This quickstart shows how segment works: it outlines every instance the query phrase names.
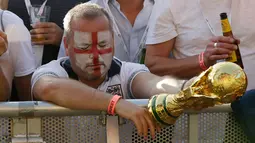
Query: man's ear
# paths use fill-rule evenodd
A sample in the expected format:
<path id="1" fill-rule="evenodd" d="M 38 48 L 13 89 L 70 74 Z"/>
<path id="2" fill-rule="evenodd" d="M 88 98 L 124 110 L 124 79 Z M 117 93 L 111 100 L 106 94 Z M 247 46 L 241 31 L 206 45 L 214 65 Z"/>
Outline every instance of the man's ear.
<path id="1" fill-rule="evenodd" d="M 63 38 L 64 45 L 66 56 L 70 56 L 68 54 L 68 42 L 66 41 L 68 41 L 66 36 L 64 37 Z"/>

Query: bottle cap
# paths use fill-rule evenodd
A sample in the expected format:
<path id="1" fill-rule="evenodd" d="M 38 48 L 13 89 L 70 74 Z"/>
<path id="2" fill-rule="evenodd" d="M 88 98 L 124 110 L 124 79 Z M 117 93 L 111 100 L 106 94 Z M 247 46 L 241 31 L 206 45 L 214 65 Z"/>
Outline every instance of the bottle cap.
<path id="1" fill-rule="evenodd" d="M 225 13 L 221 13 L 220 15 L 221 19 L 227 19 L 227 13 L 223 12 Z"/>

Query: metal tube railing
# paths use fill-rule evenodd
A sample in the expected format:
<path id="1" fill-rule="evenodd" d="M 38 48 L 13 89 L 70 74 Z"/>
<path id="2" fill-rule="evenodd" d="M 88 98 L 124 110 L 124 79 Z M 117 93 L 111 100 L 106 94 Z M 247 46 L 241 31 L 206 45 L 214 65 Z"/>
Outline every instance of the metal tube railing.
<path id="1" fill-rule="evenodd" d="M 34 120 L 40 120 L 40 117 L 50 116 L 80 116 L 101 115 L 105 116 L 106 112 L 99 111 L 85 110 L 74 110 L 58 106 L 47 102 L 37 101 L 29 101 L 25 102 L 0 102 L 0 117 L 9 117 L 14 118 L 19 117 L 23 117 L 24 120 L 29 120 L 27 119 Z M 203 110 L 199 111 L 195 111 L 189 110 L 185 111 L 185 113 L 189 114 L 189 143 L 197 143 L 198 141 L 198 134 L 199 130 L 198 126 L 199 122 L 198 115 L 199 117 L 199 113 L 207 113 L 232 112 L 230 105 L 231 104 L 225 104 L 223 105 L 218 105 L 214 107 L 207 108 Z M 120 143 L 119 142 L 119 131 L 118 124 L 119 126 L 118 117 L 108 116 L 107 119 L 106 128 L 106 132 L 108 136 L 108 142 Z M 134 99 L 130 100 L 126 100 L 142 107 L 147 107 L 148 99 Z M 32 119 L 28 118 L 26 117 L 34 117 Z M 29 139 L 29 133 L 26 138 Z M 34 118 L 35 117 L 39 117 L 38 119 Z M 39 135 L 38 139 L 41 139 Z M 12 139 L 16 139 L 15 137 Z M 17 138 L 20 139 L 22 138 Z"/>
<path id="2" fill-rule="evenodd" d="M 58 106 L 50 103 L 38 101 L 29 101 L 27 102 L 1 102 L 0 105 L 0 117 L 32 117 L 53 116 L 71 116 L 92 115 L 99 115 L 104 114 L 106 113 L 101 111 L 85 110 L 74 110 Z M 231 112 L 231 108 L 229 104 L 224 104 L 226 105 L 220 105 L 213 107 L 208 108 L 200 111 L 185 111 L 185 113 L 192 114 L 197 114 L 203 112 Z M 148 99 L 133 99 L 131 100 L 126 100 L 143 107 L 147 107 Z"/>

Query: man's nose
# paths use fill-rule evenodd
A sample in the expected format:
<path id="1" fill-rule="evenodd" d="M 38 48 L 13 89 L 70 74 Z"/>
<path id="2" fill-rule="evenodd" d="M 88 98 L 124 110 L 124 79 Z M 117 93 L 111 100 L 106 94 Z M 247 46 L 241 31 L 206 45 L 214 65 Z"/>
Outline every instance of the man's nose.
<path id="1" fill-rule="evenodd" d="M 96 50 L 94 50 L 93 53 L 93 57 L 94 59 L 98 59 L 99 57 L 99 52 Z"/>

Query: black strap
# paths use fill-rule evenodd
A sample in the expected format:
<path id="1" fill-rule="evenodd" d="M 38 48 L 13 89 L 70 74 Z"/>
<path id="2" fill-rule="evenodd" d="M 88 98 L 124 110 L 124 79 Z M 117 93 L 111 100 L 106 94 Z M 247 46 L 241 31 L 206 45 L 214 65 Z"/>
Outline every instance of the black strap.
<path id="1" fill-rule="evenodd" d="M 2 10 L 0 16 L 1 24 L 1 28 L 4 33 L 5 31 L 3 22 L 3 18 L 4 10 Z"/>
<path id="2" fill-rule="evenodd" d="M 78 76 L 77 75 L 73 70 L 71 66 L 71 62 L 70 62 L 69 58 L 65 60 L 60 63 L 60 64 L 65 70 L 68 74 L 69 78 L 76 80 L 78 80 Z"/>

